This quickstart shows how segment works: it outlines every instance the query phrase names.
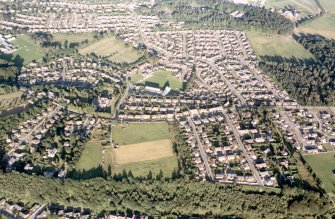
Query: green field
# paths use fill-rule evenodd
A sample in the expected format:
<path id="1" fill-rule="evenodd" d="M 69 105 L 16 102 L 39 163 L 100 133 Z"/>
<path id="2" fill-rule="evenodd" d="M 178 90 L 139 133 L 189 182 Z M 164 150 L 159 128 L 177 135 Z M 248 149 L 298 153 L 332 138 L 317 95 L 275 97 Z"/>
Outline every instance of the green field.
<path id="1" fill-rule="evenodd" d="M 130 123 L 124 127 L 120 125 L 117 125 L 113 127 L 113 139 L 115 143 L 120 145 L 135 144 L 145 142 L 155 141 L 159 140 L 168 139 L 173 135 L 169 132 L 169 128 L 168 123 L 162 122 L 160 123 Z"/>
<path id="2" fill-rule="evenodd" d="M 167 177 L 171 177 L 172 171 L 177 170 L 178 166 L 177 158 L 173 156 L 173 157 L 162 158 L 160 159 L 149 161 L 132 163 L 128 164 L 124 164 L 116 166 L 115 172 L 118 173 L 122 173 L 124 169 L 125 170 L 127 171 L 131 170 L 134 176 L 141 176 L 146 177 L 151 169 L 152 172 L 154 177 L 162 170 L 164 176 Z"/>
<path id="3" fill-rule="evenodd" d="M 161 88 L 164 87 L 165 83 L 168 82 L 171 88 L 174 89 L 179 90 L 177 89 L 182 89 L 182 85 L 183 85 L 182 81 L 170 72 L 162 69 L 163 70 L 159 70 L 154 73 L 153 76 L 145 80 L 147 82 L 149 82 L 158 83 Z"/>
<path id="4" fill-rule="evenodd" d="M 98 55 L 106 57 L 110 60 L 119 63 L 125 62 L 127 63 L 131 63 L 135 61 L 143 55 L 139 52 L 133 49 L 131 46 L 127 45 L 122 41 L 117 39 L 113 36 L 108 36 L 80 50 L 79 52 L 84 55 L 87 54 L 94 53 Z"/>
<path id="5" fill-rule="evenodd" d="M 335 192 L 335 177 L 333 172 L 332 172 L 335 168 L 335 152 L 327 152 L 329 153 L 324 153 L 309 155 L 305 155 L 303 156 L 304 158 L 309 164 L 317 176 L 323 182 L 322 186 L 328 193 L 333 192 Z"/>
<path id="6" fill-rule="evenodd" d="M 16 106 L 22 103 L 24 101 L 21 98 L 22 94 L 23 93 L 19 91 L 17 92 L 5 94 L 0 95 L 0 109 L 4 109 Z"/>
<path id="7" fill-rule="evenodd" d="M 299 10 L 301 16 L 310 15 L 315 15 L 317 12 L 317 6 L 314 1 L 314 0 L 273 0 L 267 0 L 266 5 L 266 7 L 271 8 L 282 9 L 286 7 L 292 7 Z"/>
<path id="8" fill-rule="evenodd" d="M 324 15 L 310 22 L 307 22 L 301 26 L 298 27 L 298 30 L 306 33 L 319 34 L 320 34 L 328 38 L 332 38 L 335 39 L 335 1 L 331 0 L 319 0 L 321 5 L 325 10 L 326 11 Z"/>
<path id="9" fill-rule="evenodd" d="M 131 76 L 130 82 L 132 83 L 136 83 L 142 79 L 144 77 L 140 74 L 135 74 Z"/>
<path id="10" fill-rule="evenodd" d="M 15 40 L 13 41 L 13 45 L 15 45 L 18 49 L 17 51 L 13 53 L 13 57 L 15 57 L 17 55 L 21 56 L 22 59 L 23 57 L 24 62 L 22 63 L 26 64 L 30 63 L 32 60 L 41 61 L 44 54 L 44 53 L 43 49 L 38 46 L 29 36 L 24 34 L 19 34 L 21 35 L 17 35 Z"/>
<path id="11" fill-rule="evenodd" d="M 92 42 L 94 40 L 93 35 L 93 33 L 54 33 L 53 35 L 54 41 L 57 41 L 64 42 L 66 39 L 69 43 L 80 42 L 87 40 L 90 42 Z"/>
<path id="12" fill-rule="evenodd" d="M 85 145 L 85 146 L 81 156 L 79 160 L 77 161 L 76 165 L 76 169 L 79 170 L 89 170 L 100 165 L 102 165 L 102 151 L 101 144 L 98 142 L 90 142 Z"/>
<path id="13" fill-rule="evenodd" d="M 246 32 L 248 38 L 253 48 L 258 56 L 276 56 L 276 55 L 288 58 L 292 57 L 301 58 L 313 58 L 313 56 L 310 52 L 306 50 L 290 36 L 270 35 L 264 33 L 254 32 Z"/>

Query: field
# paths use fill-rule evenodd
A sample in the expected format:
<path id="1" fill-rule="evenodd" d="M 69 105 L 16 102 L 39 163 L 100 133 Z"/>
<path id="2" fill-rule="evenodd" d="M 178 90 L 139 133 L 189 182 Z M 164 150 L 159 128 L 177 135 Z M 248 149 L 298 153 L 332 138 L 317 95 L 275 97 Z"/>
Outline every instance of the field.
<path id="1" fill-rule="evenodd" d="M 134 176 L 142 176 L 144 177 L 148 175 L 149 171 L 151 171 L 154 177 L 162 170 L 164 176 L 167 177 L 171 177 L 172 171 L 177 170 L 178 166 L 177 158 L 173 156 L 173 157 L 162 158 L 160 159 L 142 162 L 131 163 L 127 164 L 116 166 L 115 171 L 117 173 L 122 173 L 124 169 L 125 170 L 127 171 L 131 170 Z"/>
<path id="2" fill-rule="evenodd" d="M 13 53 L 13 55 L 14 59 L 16 55 L 20 55 L 22 59 L 23 57 L 24 62 L 22 63 L 27 64 L 33 60 L 40 61 L 42 58 L 44 54 L 43 50 L 27 35 L 21 34 L 22 35 L 17 35 L 16 39 L 13 41 L 13 45 L 15 45 L 18 49 L 17 51 Z"/>
<path id="3" fill-rule="evenodd" d="M 86 144 L 81 156 L 79 160 L 77 161 L 76 165 L 76 169 L 79 170 L 89 170 L 92 168 L 97 167 L 100 165 L 102 165 L 102 151 L 101 144 L 98 142 L 90 142 Z"/>
<path id="4" fill-rule="evenodd" d="M 142 79 L 144 77 L 140 74 L 135 74 L 131 76 L 131 78 L 130 82 L 135 83 L 136 83 Z"/>
<path id="5" fill-rule="evenodd" d="M 256 53 L 259 57 L 268 55 L 269 56 L 276 56 L 276 55 L 288 58 L 292 57 L 301 58 L 313 58 L 313 56 L 310 52 L 306 50 L 290 36 L 269 35 L 267 34 L 255 32 L 246 32 L 247 36 L 252 46 Z"/>
<path id="6" fill-rule="evenodd" d="M 113 139 L 115 143 L 119 144 L 119 148 L 106 150 L 106 164 L 112 164 L 114 173 L 122 173 L 124 169 L 128 172 L 130 169 L 134 176 L 141 176 L 146 177 L 151 169 L 154 177 L 162 170 L 164 177 L 171 177 L 172 172 L 178 168 L 178 164 L 177 159 L 174 155 L 170 138 L 172 137 L 167 123 L 130 123 L 125 127 L 117 126 L 113 127 Z"/>
<path id="7" fill-rule="evenodd" d="M 4 109 L 16 106 L 21 103 L 22 103 L 22 101 L 21 97 L 22 93 L 20 91 L 12 93 L 6 94 L 4 94 L 0 95 L 0 109 Z"/>
<path id="8" fill-rule="evenodd" d="M 168 81 L 171 88 L 174 89 L 179 90 L 177 89 L 182 89 L 182 81 L 171 73 L 171 72 L 164 70 L 159 70 L 153 74 L 153 76 L 145 80 L 147 82 L 151 82 L 159 84 L 160 88 L 164 87 L 165 83 Z"/>
<path id="9" fill-rule="evenodd" d="M 141 162 L 150 160 L 154 160 L 162 158 L 169 157 L 173 156 L 172 144 L 170 140 L 168 139 L 163 139 L 165 140 L 154 141 L 135 144 L 126 145 L 122 145 L 115 151 L 116 157 L 116 163 L 119 164 L 124 164 L 136 162 Z"/>
<path id="10" fill-rule="evenodd" d="M 57 41 L 64 42 L 66 40 L 70 43 L 78 42 L 82 42 L 83 41 L 88 40 L 88 42 L 92 42 L 94 40 L 93 35 L 92 33 L 54 33 L 53 36 L 54 40 Z"/>
<path id="11" fill-rule="evenodd" d="M 169 132 L 169 128 L 167 123 L 161 122 L 163 123 L 130 123 L 125 127 L 118 125 L 114 127 L 113 128 L 113 139 L 115 143 L 120 145 L 135 144 L 140 143 L 160 140 L 164 139 L 168 139 L 171 137 L 171 133 Z"/>
<path id="12" fill-rule="evenodd" d="M 332 172 L 335 168 L 335 152 L 327 152 L 329 153 L 324 153 L 312 155 L 304 155 L 304 158 L 309 164 L 313 170 L 323 183 L 323 187 L 328 193 L 333 192 L 335 191 L 335 177 L 333 172 Z"/>
<path id="13" fill-rule="evenodd" d="M 332 38 L 335 39 L 335 1 L 331 0 L 319 0 L 322 6 L 325 10 L 326 11 L 324 15 L 310 22 L 308 22 L 298 27 L 298 30 L 306 33 L 319 34 L 320 34 L 328 38 Z"/>
<path id="14" fill-rule="evenodd" d="M 131 46 L 127 46 L 123 41 L 117 39 L 113 36 L 108 36 L 96 42 L 95 42 L 79 51 L 82 54 L 89 54 L 93 52 L 98 55 L 106 57 L 110 60 L 119 63 L 125 62 L 127 63 L 131 63 L 135 61 L 142 56 L 138 51 L 134 50 Z"/>
<path id="15" fill-rule="evenodd" d="M 299 10 L 301 15 L 301 16 L 310 15 L 315 15 L 317 12 L 317 8 L 318 8 L 314 1 L 315 0 L 298 0 L 300 1 L 292 0 L 267 0 L 266 5 L 266 7 L 280 9 L 291 6 L 292 7 Z"/>

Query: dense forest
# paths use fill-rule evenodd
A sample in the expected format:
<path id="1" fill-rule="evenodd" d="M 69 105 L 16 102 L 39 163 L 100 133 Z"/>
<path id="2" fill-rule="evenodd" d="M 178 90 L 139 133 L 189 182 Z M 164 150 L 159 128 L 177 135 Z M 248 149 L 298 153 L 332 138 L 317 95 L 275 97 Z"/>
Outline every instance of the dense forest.
<path id="1" fill-rule="evenodd" d="M 155 5 L 152 9 L 142 8 L 140 13 L 154 14 L 159 15 L 161 19 L 166 20 L 171 19 L 178 22 L 185 22 L 185 26 L 191 28 L 223 28 L 227 29 L 227 28 L 247 30 L 256 30 L 279 34 L 287 34 L 292 32 L 294 26 L 292 22 L 280 14 L 273 12 L 261 7 L 255 7 L 250 5 L 236 4 L 214 0 L 207 1 L 203 0 L 190 1 L 180 0 L 178 1 L 162 1 Z"/>
<path id="2" fill-rule="evenodd" d="M 281 191 L 276 189 L 262 189 L 255 187 L 248 187 L 233 185 L 225 185 L 217 183 L 186 182 L 182 180 L 170 181 L 163 181 L 153 180 L 144 182 L 140 182 L 130 179 L 121 182 L 109 181 L 99 178 L 89 180 L 79 181 L 67 179 L 63 181 L 39 176 L 30 176 L 25 174 L 13 173 L 0 174 L 0 197 L 6 197 L 10 200 L 29 203 L 38 202 L 60 203 L 70 206 L 85 206 L 97 212 L 104 210 L 114 210 L 125 211 L 129 209 L 140 211 L 153 216 L 164 215 L 187 216 L 196 215 L 205 216 L 233 216 L 253 218 L 274 218 L 286 216 L 292 218 L 297 218 L 309 216 L 316 217 L 321 215 L 325 216 L 335 213 L 333 206 L 327 197 L 315 192 L 302 190 L 295 188 L 285 188 Z"/>
<path id="3" fill-rule="evenodd" d="M 302 34 L 298 35 L 294 35 L 294 39 L 298 42 L 313 54 L 316 60 L 308 59 L 299 60 L 294 58 L 289 59 L 280 57 L 262 57 L 262 61 L 260 65 L 263 71 L 273 77 L 283 89 L 287 90 L 290 95 L 302 104 L 313 105 L 335 105 L 335 40 L 327 39 L 319 35 L 309 35 Z"/>

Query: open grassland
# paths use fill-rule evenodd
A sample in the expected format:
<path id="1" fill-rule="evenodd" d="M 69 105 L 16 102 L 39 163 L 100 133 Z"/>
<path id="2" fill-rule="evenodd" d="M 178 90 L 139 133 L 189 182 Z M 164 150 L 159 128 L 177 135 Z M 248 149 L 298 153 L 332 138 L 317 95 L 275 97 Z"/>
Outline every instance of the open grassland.
<path id="1" fill-rule="evenodd" d="M 102 165 L 102 148 L 100 143 L 91 141 L 92 142 L 88 142 L 85 146 L 84 149 L 80 158 L 77 162 L 76 165 L 76 169 L 79 170 L 90 170 L 90 169 L 98 167 L 100 165 Z"/>
<path id="2" fill-rule="evenodd" d="M 317 13 L 317 10 L 318 8 L 314 1 L 314 0 L 271 0 L 267 0 L 266 5 L 269 8 L 284 9 L 282 8 L 288 7 L 286 8 L 292 7 L 298 10 L 302 16 L 307 15 L 313 15 Z"/>
<path id="3" fill-rule="evenodd" d="M 327 152 L 329 153 L 324 153 L 309 155 L 304 155 L 304 159 L 306 160 L 313 170 L 318 178 L 323 182 L 322 186 L 328 193 L 333 192 L 335 191 L 335 177 L 333 172 L 332 172 L 335 168 L 335 152 Z"/>
<path id="4" fill-rule="evenodd" d="M 325 14 L 322 16 L 317 18 L 298 27 L 298 30 L 304 32 L 304 33 L 319 34 L 324 36 L 328 38 L 332 38 L 335 39 L 335 1 L 333 0 L 319 0 L 321 5 L 325 10 Z"/>
<path id="5" fill-rule="evenodd" d="M 24 101 L 21 99 L 22 93 L 19 91 L 17 92 L 5 94 L 0 95 L 0 109 L 6 109 L 12 107 L 14 107 L 22 103 Z"/>
<path id="6" fill-rule="evenodd" d="M 170 138 L 173 135 L 169 132 L 169 128 L 168 123 L 162 122 L 160 123 L 130 123 L 126 125 L 115 125 L 112 130 L 113 130 L 113 141 L 117 144 L 121 145 L 134 144 L 153 141 L 161 140 Z"/>
<path id="7" fill-rule="evenodd" d="M 149 171 L 151 171 L 154 177 L 159 174 L 159 173 L 162 169 L 163 176 L 166 177 L 171 177 L 173 171 L 178 169 L 178 165 L 177 158 L 173 156 L 173 157 L 162 158 L 160 159 L 148 161 L 125 164 L 124 164 L 116 166 L 115 173 L 122 173 L 123 171 L 124 170 L 128 172 L 130 170 L 133 174 L 136 177 L 140 176 L 145 177 L 148 175 Z"/>
<path id="8" fill-rule="evenodd" d="M 165 140 L 154 141 L 135 144 L 126 145 L 122 145 L 117 149 L 115 150 L 116 156 L 116 164 L 124 164 L 136 162 L 140 162 L 159 159 L 162 158 L 169 157 L 173 156 L 172 144 L 170 139 L 163 139 Z"/>
<path id="9" fill-rule="evenodd" d="M 161 88 L 164 87 L 165 83 L 167 83 L 168 82 L 170 87 L 177 90 L 180 89 L 182 89 L 182 81 L 170 72 L 165 70 L 159 70 L 153 74 L 153 76 L 147 79 L 146 82 L 158 83 Z"/>
<path id="10" fill-rule="evenodd" d="M 38 46 L 38 44 L 33 41 L 29 36 L 24 34 L 19 34 L 21 35 L 17 35 L 16 39 L 13 41 L 13 45 L 14 45 L 19 49 L 13 53 L 13 57 L 14 59 L 16 55 L 19 55 L 24 60 L 23 64 L 27 64 L 31 62 L 33 60 L 40 61 L 42 58 L 44 54 L 44 53 L 43 49 Z"/>
<path id="11" fill-rule="evenodd" d="M 133 49 L 131 46 L 127 45 L 121 40 L 116 39 L 114 36 L 108 36 L 96 42 L 95 42 L 79 51 L 80 53 L 85 55 L 86 54 L 94 53 L 98 55 L 106 57 L 110 60 L 119 63 L 124 63 L 122 62 L 130 63 L 134 62 L 142 56 L 141 53 Z"/>
<path id="12" fill-rule="evenodd" d="M 256 53 L 258 57 L 265 56 L 280 56 L 288 58 L 294 57 L 297 58 L 313 58 L 313 56 L 310 52 L 306 50 L 297 42 L 290 36 L 270 35 L 264 33 L 254 32 L 246 32 L 247 36 L 252 46 Z"/>
<path id="13" fill-rule="evenodd" d="M 66 40 L 70 43 L 81 42 L 87 40 L 89 41 L 87 42 L 92 42 L 94 40 L 93 35 L 93 33 L 54 33 L 53 35 L 54 41 L 58 41 L 63 42 Z"/>

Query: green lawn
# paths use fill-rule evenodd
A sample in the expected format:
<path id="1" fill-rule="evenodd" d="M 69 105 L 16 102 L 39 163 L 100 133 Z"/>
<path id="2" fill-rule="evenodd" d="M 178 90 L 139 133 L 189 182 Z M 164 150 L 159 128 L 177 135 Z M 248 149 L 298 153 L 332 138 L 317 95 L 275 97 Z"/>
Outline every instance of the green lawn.
<path id="1" fill-rule="evenodd" d="M 142 79 L 144 77 L 140 74 L 135 74 L 131 76 L 131 78 L 130 82 L 132 83 L 136 83 Z"/>
<path id="2" fill-rule="evenodd" d="M 93 52 L 98 55 L 106 57 L 110 60 L 119 63 L 125 62 L 127 63 L 131 63 L 135 61 L 141 57 L 142 55 L 141 53 L 133 49 L 131 45 L 126 45 L 122 40 L 116 39 L 116 37 L 110 35 L 96 42 L 95 42 L 79 51 L 82 55 L 93 53 Z"/>
<path id="3" fill-rule="evenodd" d="M 306 33 L 319 34 L 320 34 L 328 38 L 332 38 L 335 39 L 335 1 L 333 0 L 319 0 L 321 5 L 322 5 L 325 10 L 326 11 L 324 15 L 310 22 L 308 22 L 299 27 L 298 26 L 298 30 Z"/>
<path id="4" fill-rule="evenodd" d="M 162 69 L 163 70 L 159 70 L 153 74 L 153 76 L 147 79 L 146 82 L 149 82 L 158 83 L 161 88 L 164 87 L 165 83 L 168 81 L 171 88 L 174 89 L 179 90 L 177 89 L 182 89 L 182 81 L 170 72 Z"/>
<path id="5" fill-rule="evenodd" d="M 124 128 L 119 125 L 113 127 L 113 138 L 114 142 L 120 145 L 134 144 L 139 143 L 151 141 L 154 141 L 171 138 L 172 134 L 169 132 L 169 128 L 168 123 L 162 122 L 160 123 L 128 123 L 128 125 Z"/>
<path id="6" fill-rule="evenodd" d="M 38 44 L 33 41 L 29 36 L 24 34 L 19 34 L 21 35 L 17 35 L 15 40 L 13 41 L 13 45 L 15 45 L 18 49 L 17 51 L 13 53 L 13 57 L 15 57 L 17 55 L 21 56 L 21 59 L 22 57 L 24 61 L 23 64 L 27 64 L 31 62 L 32 60 L 41 61 L 44 54 L 44 53 L 43 49 L 38 46 Z"/>
<path id="7" fill-rule="evenodd" d="M 312 15 L 316 14 L 317 5 L 315 4 L 314 0 L 267 0 L 266 5 L 266 7 L 280 9 L 282 9 L 286 7 L 291 6 L 294 8 L 299 10 L 301 15 L 303 16 L 308 15 L 306 14 Z"/>
<path id="8" fill-rule="evenodd" d="M 154 178 L 162 169 L 162 171 L 164 176 L 167 177 L 171 177 L 172 172 L 178 168 L 178 164 L 177 159 L 174 155 L 173 157 L 163 158 L 155 160 L 149 161 L 132 163 L 128 164 L 124 164 L 116 166 L 115 174 L 116 173 L 122 173 L 124 169 L 128 172 L 130 169 L 134 176 L 141 176 L 146 177 L 151 169 Z"/>
<path id="9" fill-rule="evenodd" d="M 54 41 L 57 41 L 64 42 L 66 39 L 69 43 L 80 42 L 87 40 L 90 42 L 92 42 L 94 40 L 93 35 L 93 33 L 54 33 L 53 35 Z"/>
<path id="10" fill-rule="evenodd" d="M 323 183 L 322 186 L 328 193 L 333 192 L 335 192 L 335 177 L 332 171 L 335 169 L 335 152 L 330 152 L 328 153 L 324 153 L 309 155 L 305 155 L 303 156 L 304 158 L 309 164 L 313 170 Z"/>
<path id="11" fill-rule="evenodd" d="M 77 162 L 76 165 L 76 169 L 79 170 L 89 170 L 100 165 L 102 165 L 101 160 L 102 162 L 102 151 L 101 144 L 98 142 L 90 142 L 85 145 L 84 149 L 80 158 Z"/>
<path id="12" fill-rule="evenodd" d="M 24 102 L 23 101 L 21 98 L 22 94 L 23 93 L 19 91 L 17 92 L 16 92 L 5 94 L 0 95 L 0 109 L 5 109 L 7 108 L 16 106 Z"/>
<path id="13" fill-rule="evenodd" d="M 313 56 L 310 52 L 306 50 L 290 36 L 270 35 L 264 33 L 254 32 L 246 32 L 248 38 L 253 48 L 258 56 L 266 56 L 264 55 L 272 56 L 276 55 L 289 58 L 291 57 L 302 58 L 313 58 Z"/>

